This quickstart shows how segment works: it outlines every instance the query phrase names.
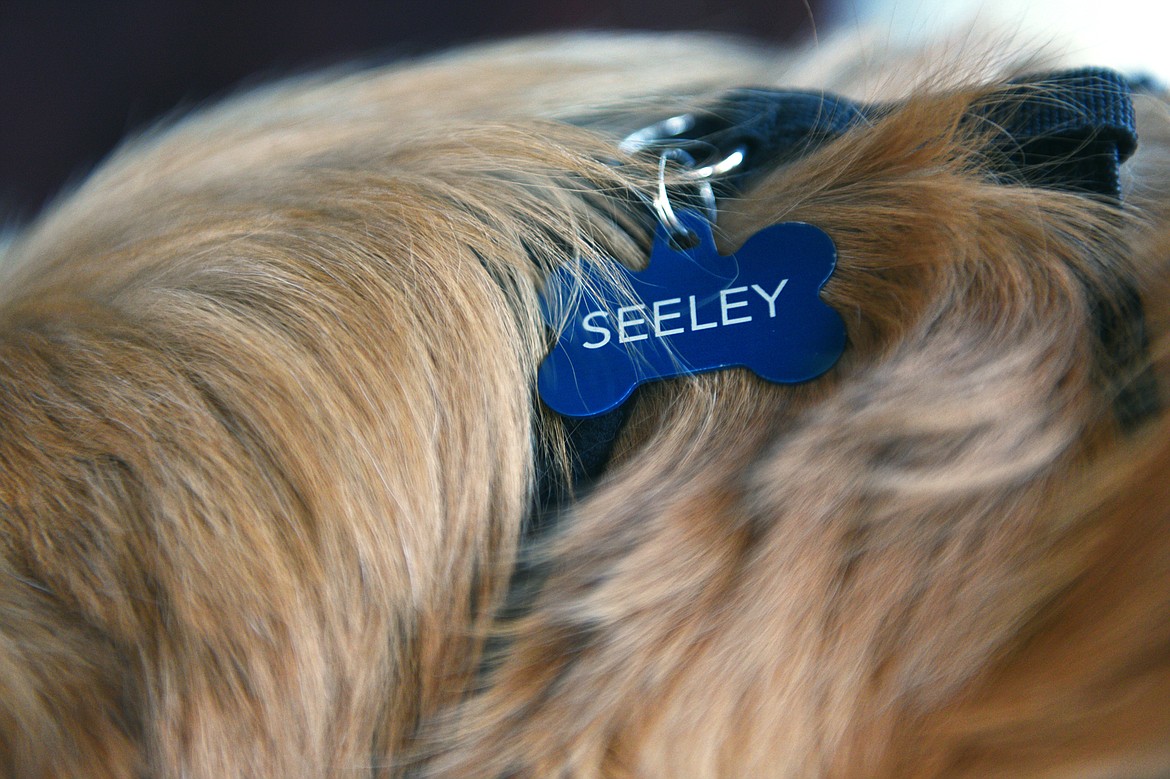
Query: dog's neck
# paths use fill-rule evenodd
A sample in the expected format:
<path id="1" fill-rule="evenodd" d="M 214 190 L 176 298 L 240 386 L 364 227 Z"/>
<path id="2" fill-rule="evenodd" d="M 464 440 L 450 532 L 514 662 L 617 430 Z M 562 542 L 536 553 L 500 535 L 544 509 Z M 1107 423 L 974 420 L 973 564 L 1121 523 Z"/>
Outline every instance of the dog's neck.
<path id="1" fill-rule="evenodd" d="M 986 136 L 992 162 L 987 172 L 1002 184 L 1020 184 L 1072 192 L 1121 206 L 1120 166 L 1136 149 L 1137 139 L 1130 81 L 1105 69 L 1084 69 L 1019 79 L 975 102 L 967 118 Z M 697 159 L 725 159 L 742 150 L 744 162 L 713 181 L 716 198 L 738 196 L 769 172 L 847 133 L 857 131 L 898 107 L 891 105 L 863 105 L 829 94 L 748 88 L 729 91 L 683 122 L 665 121 L 634 134 L 643 150 L 683 149 Z M 1144 369 L 1148 347 L 1142 306 L 1134 281 L 1118 270 L 1109 300 L 1093 295 L 1092 312 L 1108 374 L 1136 376 L 1122 387 L 1113 403 L 1119 427 L 1130 430 L 1156 410 L 1157 396 L 1152 373 Z M 571 485 L 549 461 L 538 458 L 536 516 L 546 515 L 603 473 L 638 393 L 617 408 L 593 417 L 564 419 L 572 466 Z"/>

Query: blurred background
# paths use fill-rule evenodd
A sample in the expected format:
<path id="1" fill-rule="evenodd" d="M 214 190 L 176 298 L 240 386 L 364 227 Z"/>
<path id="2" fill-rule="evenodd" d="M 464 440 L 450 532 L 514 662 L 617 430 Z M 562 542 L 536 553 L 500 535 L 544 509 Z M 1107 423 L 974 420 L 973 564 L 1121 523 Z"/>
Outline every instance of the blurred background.
<path id="1" fill-rule="evenodd" d="M 86 174 L 124 137 L 168 113 L 189 108 L 243 85 L 356 58 L 387 61 L 467 43 L 535 32 L 577 29 L 707 30 L 732 33 L 774 43 L 799 44 L 835 30 L 879 26 L 892 37 L 924 37 L 989 14 L 1009 20 L 1009 25 L 1045 30 L 1063 26 L 1090 30 L 1114 52 L 1102 63 L 1149 68 L 1144 62 L 1130 62 L 1133 51 L 1170 51 L 1157 37 L 1165 34 L 1163 0 L 1113 0 L 1107 14 L 1086 0 L 1031 0 L 1024 9 L 1012 0 L 489 0 L 315 0 L 0 0 L 0 104 L 6 108 L 0 121 L 0 223 L 31 218 L 56 191 Z M 1137 12 L 1122 13 L 1127 3 L 1139 6 Z"/>
<path id="2" fill-rule="evenodd" d="M 238 86 L 359 57 L 390 60 L 465 43 L 543 31 L 571 29 L 703 29 L 732 32 L 774 42 L 795 42 L 810 38 L 824 0 L 717 0 L 407 0 L 403 2 L 364 0 L 253 2 L 239 0 L 0 0 L 0 104 L 6 107 L 0 122 L 0 212 L 28 219 L 60 187 L 91 169 L 120 139 L 163 114 L 197 104 Z"/>

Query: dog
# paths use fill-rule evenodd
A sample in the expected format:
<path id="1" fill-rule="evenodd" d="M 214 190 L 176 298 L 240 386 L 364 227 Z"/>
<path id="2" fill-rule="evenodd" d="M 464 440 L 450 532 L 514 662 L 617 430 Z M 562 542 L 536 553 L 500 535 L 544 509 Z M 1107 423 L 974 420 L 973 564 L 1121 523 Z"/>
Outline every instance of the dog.
<path id="1" fill-rule="evenodd" d="M 878 56 L 849 43 L 792 54 L 698 35 L 542 38 L 465 50 L 388 68 L 332 72 L 264 87 L 137 137 L 5 245 L 0 369 L 0 774 L 17 777 L 663 777 L 1158 776 L 1170 773 L 1170 440 L 1162 402 L 1170 329 L 1170 111 L 1157 87 L 1133 90 L 1137 151 L 1117 165 L 1116 198 L 1043 179 L 1063 158 L 1021 168 L 1000 133 L 1019 109 L 1064 100 L 1043 77 L 1061 64 L 1030 51 L 1006 56 L 952 48 Z M 711 205 L 712 237 L 724 257 L 776 223 L 810 224 L 833 241 L 836 268 L 816 295 L 840 317 L 845 348 L 830 369 L 807 382 L 772 383 L 734 366 L 644 384 L 606 425 L 561 415 L 537 395 L 537 374 L 566 326 L 546 318 L 549 280 L 560 271 L 583 288 L 589 268 L 641 270 L 663 241 L 663 208 Z M 869 107 L 831 137 L 803 136 L 734 191 L 704 185 L 658 143 L 622 144 L 673 115 L 719 116 L 708 107 L 744 87 L 786 89 L 824 110 L 827 92 Z M 1094 137 L 1060 154 L 1078 160 Z"/>

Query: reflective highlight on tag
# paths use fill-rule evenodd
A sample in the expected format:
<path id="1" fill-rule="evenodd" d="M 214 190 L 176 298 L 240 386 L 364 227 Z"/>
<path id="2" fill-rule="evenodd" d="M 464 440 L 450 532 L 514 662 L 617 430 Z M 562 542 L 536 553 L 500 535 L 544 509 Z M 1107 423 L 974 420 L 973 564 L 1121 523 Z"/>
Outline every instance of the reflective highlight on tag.
<path id="1" fill-rule="evenodd" d="M 565 328 L 538 371 L 538 390 L 545 403 L 560 414 L 575 417 L 590 417 L 616 408 L 643 382 L 733 367 L 746 367 L 765 380 L 777 383 L 796 383 L 813 379 L 831 368 L 843 352 L 846 332 L 841 317 L 818 296 L 836 265 L 836 247 L 820 228 L 804 223 L 781 223 L 755 233 L 734 255 L 724 256 L 717 252 L 709 223 L 695 212 L 681 212 L 678 217 L 700 237 L 699 245 L 687 250 L 672 249 L 661 229 L 654 242 L 648 267 L 641 273 L 618 267 L 625 290 L 588 268 L 585 288 L 565 269 L 549 277 L 543 297 L 545 321 L 553 328 L 565 322 Z"/>

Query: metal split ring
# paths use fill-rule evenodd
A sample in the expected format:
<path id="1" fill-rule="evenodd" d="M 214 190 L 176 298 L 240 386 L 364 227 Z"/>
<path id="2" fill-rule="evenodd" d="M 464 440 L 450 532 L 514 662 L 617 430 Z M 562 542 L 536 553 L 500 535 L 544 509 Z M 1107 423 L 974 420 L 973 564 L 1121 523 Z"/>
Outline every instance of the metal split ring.
<path id="1" fill-rule="evenodd" d="M 715 161 L 699 166 L 693 156 L 679 144 L 689 142 L 678 137 L 694 128 L 696 121 L 692 114 L 682 114 L 661 121 L 631 133 L 618 146 L 623 153 L 632 154 L 660 147 L 656 193 L 651 199 L 639 193 L 649 205 L 659 222 L 667 232 L 672 242 L 685 249 L 697 245 L 698 237 L 679 220 L 674 210 L 666 181 L 666 168 L 668 160 L 679 164 L 686 169 L 679 174 L 678 179 L 694 187 L 696 191 L 691 200 L 697 201 L 697 206 L 703 210 L 709 222 L 716 223 L 717 209 L 711 180 L 726 175 L 740 166 L 746 158 L 746 149 L 741 146 Z"/>

